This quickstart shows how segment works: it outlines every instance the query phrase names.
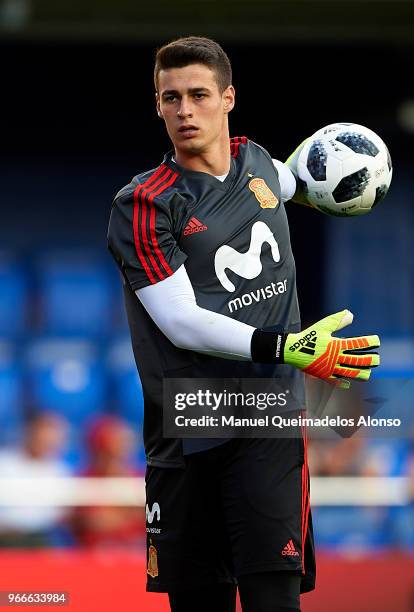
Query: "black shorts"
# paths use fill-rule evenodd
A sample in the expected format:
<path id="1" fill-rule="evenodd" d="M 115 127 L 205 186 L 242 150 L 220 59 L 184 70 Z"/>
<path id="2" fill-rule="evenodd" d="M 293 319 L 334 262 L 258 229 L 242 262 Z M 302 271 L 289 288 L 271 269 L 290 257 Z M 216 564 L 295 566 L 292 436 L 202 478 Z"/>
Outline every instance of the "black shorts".
<path id="1" fill-rule="evenodd" d="M 147 515 L 147 591 L 166 592 L 222 582 L 236 583 L 239 576 L 256 572 L 288 570 L 300 573 L 302 577 L 301 592 L 313 590 L 315 582 L 315 568 L 314 547 L 309 499 L 309 479 L 306 455 L 306 442 L 301 437 L 278 439 L 239 439 L 231 440 L 216 448 L 187 456 L 185 468 L 161 468 L 149 466 L 146 473 Z"/>

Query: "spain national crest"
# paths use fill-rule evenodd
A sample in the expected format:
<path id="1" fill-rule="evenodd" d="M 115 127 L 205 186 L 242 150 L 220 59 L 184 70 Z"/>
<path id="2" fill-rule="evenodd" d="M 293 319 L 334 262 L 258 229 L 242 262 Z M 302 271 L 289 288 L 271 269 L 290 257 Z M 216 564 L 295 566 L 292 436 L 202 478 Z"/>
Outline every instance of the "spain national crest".
<path id="1" fill-rule="evenodd" d="M 159 573 L 158 569 L 158 565 L 157 550 L 152 544 L 152 540 L 150 544 L 148 551 L 148 561 L 147 574 L 151 576 L 153 578 L 157 577 Z"/>
<path id="2" fill-rule="evenodd" d="M 250 190 L 254 193 L 256 198 L 259 202 L 262 208 L 275 208 L 279 203 L 278 199 L 268 186 L 265 181 L 261 178 L 253 178 L 248 185 Z"/>

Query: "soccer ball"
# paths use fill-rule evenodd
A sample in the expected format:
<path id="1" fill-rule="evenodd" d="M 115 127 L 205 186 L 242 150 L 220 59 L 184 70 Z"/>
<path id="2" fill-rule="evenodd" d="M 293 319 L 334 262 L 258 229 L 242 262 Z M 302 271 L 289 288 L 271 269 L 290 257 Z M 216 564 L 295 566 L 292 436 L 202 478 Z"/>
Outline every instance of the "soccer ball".
<path id="1" fill-rule="evenodd" d="M 390 185 L 392 177 L 392 165 L 389 152 L 383 140 L 374 132 L 366 127 L 352 123 L 334 123 L 323 128 L 314 133 L 305 144 L 299 155 L 297 169 L 299 182 L 308 201 L 317 209 L 330 215 L 343 216 L 354 216 L 366 214 L 384 198 Z"/>

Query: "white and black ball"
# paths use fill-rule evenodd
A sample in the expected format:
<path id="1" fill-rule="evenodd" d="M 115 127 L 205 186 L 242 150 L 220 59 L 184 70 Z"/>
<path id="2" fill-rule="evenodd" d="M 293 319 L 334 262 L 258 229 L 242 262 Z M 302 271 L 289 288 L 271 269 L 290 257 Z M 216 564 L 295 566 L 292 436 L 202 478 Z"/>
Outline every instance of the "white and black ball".
<path id="1" fill-rule="evenodd" d="M 339 216 L 353 216 L 366 214 L 384 198 L 389 188 L 392 177 L 392 166 L 390 154 L 383 140 L 369 128 L 354 123 L 335 123 L 318 130 L 308 139 L 299 156 L 297 169 L 302 188 L 310 204 L 324 213 Z"/>

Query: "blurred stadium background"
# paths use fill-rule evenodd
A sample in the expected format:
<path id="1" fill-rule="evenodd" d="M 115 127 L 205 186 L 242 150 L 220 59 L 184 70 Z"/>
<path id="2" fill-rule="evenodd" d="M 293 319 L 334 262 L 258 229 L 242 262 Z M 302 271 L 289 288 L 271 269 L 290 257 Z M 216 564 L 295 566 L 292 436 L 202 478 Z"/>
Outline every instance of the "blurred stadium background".
<path id="1" fill-rule="evenodd" d="M 414 423 L 412 383 L 414 370 L 413 150 L 414 146 L 414 2 L 397 0 L 322 1 L 214 0 L 147 3 L 115 0 L 0 0 L 0 46 L 2 61 L 2 93 L 0 276 L 0 590 L 70 590 L 70 610 L 167 610 L 165 598 L 144 594 L 145 562 L 142 476 L 146 465 L 141 441 L 142 397 L 130 347 L 117 272 L 106 250 L 106 230 L 112 197 L 134 174 L 158 164 L 169 145 L 153 106 L 152 61 L 155 47 L 172 38 L 189 34 L 211 35 L 225 46 L 233 65 L 238 104 L 231 118 L 232 135 L 246 135 L 283 160 L 304 137 L 329 122 L 350 121 L 366 125 L 380 134 L 389 147 L 394 164 L 394 180 L 386 200 L 364 219 L 334 219 L 292 205 L 288 207 L 304 322 L 347 306 L 357 315 L 351 333 L 380 333 L 383 339 L 383 364 L 370 389 L 371 394 L 394 399 L 394 412 L 403 416 L 403 426 L 396 436 L 311 441 L 314 517 L 319 563 L 319 590 L 304 597 L 304 611 L 332 610 L 332 597 L 342 594 L 335 611 L 355 610 L 407 612 L 414 609 Z"/>

